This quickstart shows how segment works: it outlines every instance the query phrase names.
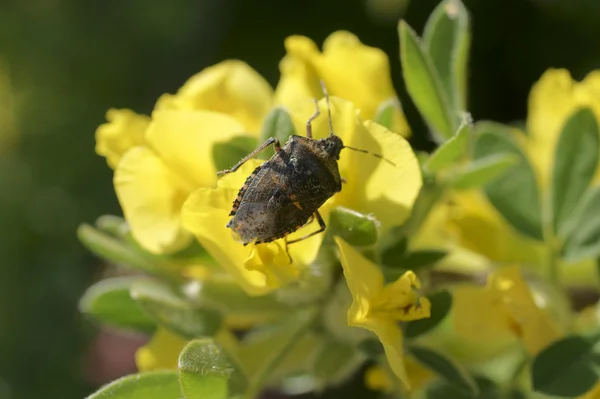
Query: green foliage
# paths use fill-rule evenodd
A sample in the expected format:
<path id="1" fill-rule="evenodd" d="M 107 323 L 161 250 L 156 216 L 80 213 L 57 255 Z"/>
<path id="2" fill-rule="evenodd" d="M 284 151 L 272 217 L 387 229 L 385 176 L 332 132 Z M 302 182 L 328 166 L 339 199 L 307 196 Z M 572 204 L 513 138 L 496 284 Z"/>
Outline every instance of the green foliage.
<path id="1" fill-rule="evenodd" d="M 477 385 L 471 376 L 457 363 L 444 355 L 432 350 L 421 346 L 413 345 L 409 345 L 409 350 L 412 356 L 425 366 L 432 370 L 448 383 L 461 392 L 472 397 L 477 397 L 479 391 Z"/>
<path id="2" fill-rule="evenodd" d="M 329 218 L 329 223 L 330 237 L 334 235 L 342 238 L 347 242 L 355 246 L 367 246 L 374 245 L 377 241 L 378 236 L 377 221 L 373 217 L 342 207 L 337 207 L 331 211 Z"/>
<path id="3" fill-rule="evenodd" d="M 145 332 L 152 332 L 156 329 L 156 324 L 152 318 L 145 312 L 141 308 L 130 296 L 130 287 L 135 278 L 129 277 L 116 277 L 102 280 L 88 288 L 80 300 L 79 307 L 80 311 L 92 317 L 101 323 L 121 328 Z"/>
<path id="4" fill-rule="evenodd" d="M 156 371 L 152 372 L 147 372 L 126 376 L 116 380 L 105 386 L 93 394 L 87 397 L 87 399 L 137 399 L 141 398 L 148 399 L 180 399 L 181 395 L 180 390 L 177 373 L 176 371 Z"/>
<path id="5" fill-rule="evenodd" d="M 600 255 L 600 186 L 595 186 L 589 190 L 581 201 L 580 206 L 573 215 L 569 223 L 572 227 L 563 248 L 563 255 L 566 260 L 571 261 L 576 261 L 588 258 L 594 258 Z"/>
<path id="6" fill-rule="evenodd" d="M 433 329 L 445 319 L 451 309 L 452 303 L 452 296 L 450 292 L 443 290 L 427 295 L 427 297 L 431 303 L 431 317 L 413 321 L 407 323 L 404 331 L 407 338 L 415 338 L 427 333 Z"/>
<path id="7" fill-rule="evenodd" d="M 222 170 L 231 168 L 234 165 L 241 159 L 256 148 L 258 144 L 253 137 L 239 136 L 232 138 L 226 142 L 219 142 L 214 144 L 212 150 L 212 155 L 213 161 L 217 170 Z"/>
<path id="8" fill-rule="evenodd" d="M 457 160 L 466 154 L 468 147 L 469 138 L 472 128 L 469 121 L 463 120 L 456 133 L 445 142 L 439 146 L 423 164 L 423 169 L 428 172 L 435 174 L 449 167 Z"/>
<path id="9" fill-rule="evenodd" d="M 484 191 L 488 199 L 509 223 L 519 232 L 530 237 L 540 240 L 542 239 L 541 208 L 541 200 L 537 182 L 531 165 L 522 150 L 512 138 L 512 134 L 509 128 L 493 123 L 483 123 L 477 125 L 477 137 L 475 143 L 473 156 L 475 160 L 493 155 L 506 154 L 513 156 L 518 160 L 517 164 L 507 169 L 502 175 L 485 185 Z"/>
<path id="10" fill-rule="evenodd" d="M 157 280 L 143 279 L 139 279 L 134 281 L 131 287 L 131 297 L 159 323 L 176 333 L 188 338 L 193 338 L 205 336 L 210 336 L 220 328 L 221 324 L 221 317 L 220 313 L 212 309 L 195 306 L 177 294 L 167 285 Z"/>
<path id="11" fill-rule="evenodd" d="M 272 137 L 279 139 L 279 140 L 282 145 L 287 142 L 290 136 L 296 134 L 294 126 L 289 112 L 282 106 L 279 106 L 274 108 L 267 116 L 263 124 L 263 125 L 259 140 L 261 144 Z M 271 148 L 264 151 L 256 157 L 266 160 L 270 158 L 274 153 Z M 239 158 L 240 159 L 249 153 L 251 151 L 248 151 Z"/>
<path id="12" fill-rule="evenodd" d="M 598 125 L 592 110 L 588 108 L 582 108 L 573 114 L 567 121 L 562 130 L 556 149 L 552 182 L 552 208 L 554 232 L 559 233 L 563 230 L 565 225 L 587 189 L 592 179 L 598 163 L 598 155 L 600 144 Z"/>
<path id="13" fill-rule="evenodd" d="M 374 121 L 388 129 L 392 129 L 393 120 L 393 116 L 395 111 L 401 109 L 401 105 L 397 98 L 393 98 L 386 101 L 379 105 L 375 116 Z"/>
<path id="14" fill-rule="evenodd" d="M 532 366 L 532 386 L 537 391 L 549 395 L 568 397 L 576 397 L 589 391 L 600 379 L 600 335 L 595 335 L 590 337 L 570 336 L 555 342 L 537 355 Z"/>
<path id="15" fill-rule="evenodd" d="M 501 175 L 518 162 L 517 158 L 510 154 L 498 154 L 480 158 L 468 165 L 468 167 L 458 173 L 453 179 L 451 183 L 451 187 L 456 190 L 466 190 L 481 187 Z"/>

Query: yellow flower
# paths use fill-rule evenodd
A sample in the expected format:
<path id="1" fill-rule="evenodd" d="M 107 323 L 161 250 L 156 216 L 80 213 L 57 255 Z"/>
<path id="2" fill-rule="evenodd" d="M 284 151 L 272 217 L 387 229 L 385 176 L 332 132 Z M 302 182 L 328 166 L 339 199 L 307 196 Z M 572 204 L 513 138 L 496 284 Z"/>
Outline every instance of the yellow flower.
<path id="1" fill-rule="evenodd" d="M 348 311 L 348 325 L 365 328 L 375 333 L 382 344 L 391 369 L 407 389 L 412 389 L 404 362 L 403 338 L 402 331 L 398 323 L 402 321 L 411 321 L 429 317 L 431 304 L 427 298 L 418 296 L 414 289 L 419 289 L 420 283 L 415 274 L 409 271 L 392 283 L 384 284 L 384 278 L 380 269 L 342 239 L 336 238 L 344 273 L 353 301 Z"/>
<path id="2" fill-rule="evenodd" d="M 148 343 L 136 351 L 135 358 L 137 367 L 140 372 L 164 369 L 177 369 L 179 354 L 186 344 L 187 341 L 175 334 L 168 331 L 163 328 L 159 328 Z"/>
<path id="3" fill-rule="evenodd" d="M 508 333 L 517 336 L 522 342 L 528 353 L 533 356 L 548 345 L 563 336 L 564 332 L 555 320 L 551 318 L 542 304 L 536 303 L 535 297 L 522 277 L 519 267 L 512 266 L 502 268 L 491 274 L 488 278 L 486 287 L 463 286 L 456 289 L 453 296 L 453 319 L 455 327 L 458 333 L 474 341 L 505 339 Z"/>
<path id="4" fill-rule="evenodd" d="M 342 206 L 367 214 L 373 214 L 380 221 L 382 230 L 402 223 L 408 215 L 413 202 L 422 184 L 418 162 L 406 140 L 375 123 L 359 119 L 356 107 L 351 102 L 333 97 L 331 101 L 333 126 L 337 135 L 348 145 L 378 152 L 397 165 L 393 166 L 373 156 L 347 150 L 342 151 L 339 162 L 340 173 L 347 181 L 342 188 L 342 192 L 334 195 L 319 210 L 327 224 L 331 207 Z M 323 233 L 287 247 L 292 263 L 286 253 L 284 239 L 265 244 L 243 246 L 234 240 L 229 229 L 225 229 L 233 201 L 245 180 L 259 163 L 255 161 L 246 164 L 236 172 L 225 176 L 219 181 L 216 188 L 200 188 L 191 195 L 184 205 L 181 216 L 185 227 L 195 235 L 203 247 L 240 282 L 249 295 L 260 295 L 297 278 L 302 270 L 314 260 L 323 237 Z M 302 100 L 290 110 L 297 132 L 303 132 L 307 120 L 314 112 L 314 102 Z M 325 100 L 318 103 L 323 115 L 314 121 L 313 132 L 315 138 L 324 138 L 330 133 Z M 316 220 L 309 225 L 300 229 L 288 237 L 291 241 L 319 228 Z"/>
<path id="5" fill-rule="evenodd" d="M 353 102 L 360 109 L 363 119 L 373 119 L 380 105 L 389 100 L 398 101 L 391 79 L 389 59 L 382 50 L 362 44 L 356 36 L 346 31 L 337 31 L 330 35 L 323 44 L 323 52 L 319 51 L 313 41 L 303 36 L 291 36 L 286 39 L 285 44 L 287 54 L 280 63 L 281 78 L 277 87 L 275 96 L 276 102 L 287 105 L 292 104 L 299 99 L 314 98 L 320 97 L 321 90 L 318 79 L 323 80 L 331 94 Z M 410 130 L 399 103 L 393 114 L 391 130 L 405 137 L 410 136 Z"/>
<path id="6" fill-rule="evenodd" d="M 108 163 L 115 168 L 114 185 L 120 203 L 134 238 L 148 251 L 154 253 L 169 253 L 183 248 L 190 242 L 191 236 L 181 225 L 180 212 L 183 203 L 192 191 L 199 187 L 211 187 L 216 183 L 216 169 L 213 160 L 213 146 L 240 137 L 257 137 L 263 120 L 272 105 L 272 91 L 267 82 L 247 65 L 239 61 L 227 61 L 204 70 L 187 81 L 176 95 L 164 95 L 159 101 L 150 119 L 127 110 L 110 110 L 107 116 L 110 121 L 97 129 L 97 152 L 107 157 Z"/>
<path id="7" fill-rule="evenodd" d="M 417 390 L 424 386 L 436 376 L 430 370 L 423 366 L 412 358 L 409 356 L 404 359 L 408 379 L 411 383 L 412 389 Z M 387 392 L 391 392 L 394 385 L 389 376 L 382 367 L 375 365 L 368 368 L 365 373 L 365 384 L 369 389 Z"/>

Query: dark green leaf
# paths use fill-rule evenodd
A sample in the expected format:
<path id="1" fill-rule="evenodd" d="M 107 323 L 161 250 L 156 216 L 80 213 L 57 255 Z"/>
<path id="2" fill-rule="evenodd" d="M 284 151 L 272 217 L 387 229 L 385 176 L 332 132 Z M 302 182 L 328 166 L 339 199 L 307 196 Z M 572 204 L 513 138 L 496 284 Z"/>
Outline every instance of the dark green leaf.
<path id="1" fill-rule="evenodd" d="M 400 21 L 398 29 L 400 38 L 400 51 L 403 76 L 407 89 L 413 101 L 439 141 L 444 141 L 453 135 L 458 123 L 458 117 L 454 114 L 439 77 L 428 54 L 424 51 L 417 35 L 404 21 Z"/>
<path id="2" fill-rule="evenodd" d="M 323 344 L 317 355 L 312 372 L 313 376 L 319 381 L 320 385 L 325 386 L 338 383 L 345 379 L 364 361 L 364 357 L 356 350 L 354 346 L 340 341 L 336 339 L 327 339 Z"/>
<path id="3" fill-rule="evenodd" d="M 467 168 L 459 172 L 454 178 L 451 185 L 454 190 L 466 190 L 481 187 L 501 175 L 517 163 L 518 159 L 513 154 L 494 154 L 478 159 L 469 164 Z"/>
<path id="4" fill-rule="evenodd" d="M 236 136 L 228 141 L 215 143 L 212 150 L 212 158 L 215 166 L 218 171 L 231 168 L 233 166 L 244 157 L 256 149 L 258 145 L 256 139 L 250 136 Z"/>
<path id="5" fill-rule="evenodd" d="M 156 272 L 158 266 L 126 245 L 125 243 L 86 224 L 83 224 L 78 227 L 77 234 L 79 239 L 88 249 L 102 258 L 120 265 L 127 266 L 150 272 Z"/>
<path id="6" fill-rule="evenodd" d="M 401 110 L 401 106 L 399 101 L 396 97 L 386 101 L 379 105 L 375 116 L 374 121 L 390 130 L 393 128 L 393 118 L 395 111 L 399 109 Z"/>
<path id="7" fill-rule="evenodd" d="M 431 303 L 431 314 L 429 318 L 412 321 L 407 323 L 405 331 L 406 338 L 415 338 L 423 334 L 428 332 L 437 326 L 446 317 L 450 310 L 452 305 L 452 295 L 446 290 L 436 292 L 427 296 Z"/>
<path id="8" fill-rule="evenodd" d="M 595 186 L 586 193 L 580 204 L 574 213 L 566 228 L 570 233 L 566 240 L 563 249 L 563 255 L 565 260 L 573 262 L 591 258 L 597 258 L 600 254 L 600 186 Z"/>
<path id="9" fill-rule="evenodd" d="M 443 259 L 447 254 L 447 252 L 442 250 L 431 249 L 429 250 L 417 250 L 407 253 L 403 259 L 397 264 L 404 269 L 411 270 L 416 270 L 421 268 L 435 265 L 435 263 Z"/>
<path id="10" fill-rule="evenodd" d="M 135 281 L 131 288 L 131 295 L 143 309 L 147 311 L 156 321 L 176 333 L 188 338 L 194 338 L 204 336 L 210 336 L 216 332 L 221 326 L 221 315 L 216 311 L 211 309 L 196 307 L 178 295 L 168 286 L 158 281 L 147 279 Z"/>
<path id="11" fill-rule="evenodd" d="M 519 162 L 511 167 L 503 174 L 487 184 L 484 188 L 484 192 L 489 200 L 511 225 L 518 231 L 535 239 L 542 240 L 541 211 L 541 204 L 539 191 L 533 170 L 527 158 L 520 148 L 511 138 L 511 132 L 508 127 L 493 123 L 480 123 L 476 129 L 478 133 L 474 150 L 474 159 L 478 159 L 498 154 L 508 154 L 514 156 Z"/>
<path id="12" fill-rule="evenodd" d="M 555 342 L 538 354 L 532 364 L 532 382 L 534 390 L 549 395 L 576 397 L 589 391 L 600 380 L 600 349 L 599 336 L 590 337 L 570 336 Z"/>
<path id="13" fill-rule="evenodd" d="M 104 386 L 93 394 L 87 397 L 88 399 L 181 399 L 181 394 L 178 379 L 177 371 L 153 371 L 130 375 L 120 378 Z"/>
<path id="14" fill-rule="evenodd" d="M 591 109 L 583 108 L 572 114 L 563 127 L 556 149 L 553 174 L 552 190 L 553 223 L 555 232 L 561 232 L 566 221 L 570 217 L 589 185 L 594 175 L 598 161 L 599 143 L 599 136 L 598 125 Z"/>
<path id="15" fill-rule="evenodd" d="M 153 319 L 144 311 L 140 307 L 130 296 L 130 287 L 135 278 L 129 277 L 116 277 L 103 280 L 89 287 L 80 300 L 79 305 L 80 311 L 91 316 L 100 322 L 117 327 L 145 332 L 151 332 L 155 330 L 156 325 Z"/>
<path id="16" fill-rule="evenodd" d="M 464 120 L 455 135 L 451 137 L 444 143 L 435 150 L 424 164 L 423 168 L 427 171 L 434 174 L 452 165 L 459 158 L 466 155 L 469 137 L 471 130 L 471 124 Z"/>
<path id="17" fill-rule="evenodd" d="M 383 346 L 379 340 L 374 338 L 368 338 L 363 340 L 358 344 L 357 348 L 366 355 L 369 359 L 376 359 L 382 355 L 384 355 L 384 350 Z"/>
<path id="18" fill-rule="evenodd" d="M 387 265 L 399 265 L 399 260 L 404 259 L 407 251 L 408 240 L 400 225 L 389 230 L 381 239 L 379 245 L 379 254 L 382 264 Z"/>
<path id="19" fill-rule="evenodd" d="M 233 365 L 229 356 L 223 349 L 214 343 L 212 339 L 206 338 L 190 341 L 179 355 L 178 367 L 181 390 L 186 399 L 226 399 L 229 395 L 229 385 L 233 386 L 231 394 L 243 392 L 246 382 L 242 372 Z"/>
<path id="20" fill-rule="evenodd" d="M 271 111 L 267 116 L 264 122 L 260 136 L 260 145 L 272 137 L 279 139 L 282 145 L 287 142 L 290 136 L 296 134 L 294 126 L 291 117 L 286 109 L 282 106 L 278 106 Z M 269 159 L 274 153 L 273 149 L 271 148 L 264 151 L 257 157 L 260 159 Z"/>
<path id="21" fill-rule="evenodd" d="M 439 353 L 425 347 L 414 345 L 409 345 L 410 352 L 415 358 L 418 361 L 426 367 L 430 369 L 462 393 L 475 397 L 479 394 L 477 385 L 471 376 L 457 363 L 451 359 Z"/>
<path id="22" fill-rule="evenodd" d="M 423 46 L 428 54 L 437 73 L 448 100 L 456 114 L 466 108 L 466 80 L 468 55 L 470 43 L 469 20 L 468 12 L 460 0 L 444 0 L 436 8 L 430 16 L 425 27 L 423 37 Z"/>
<path id="23" fill-rule="evenodd" d="M 329 230 L 329 237 L 338 236 L 342 238 L 351 245 L 358 246 L 366 246 L 375 244 L 378 237 L 377 227 L 375 219 L 371 217 L 343 207 L 337 207 L 330 211 L 328 228 Z"/>
<path id="24" fill-rule="evenodd" d="M 479 391 L 479 394 L 475 396 L 462 392 L 446 381 L 442 380 L 436 381 L 427 387 L 422 398 L 425 399 L 470 399 L 474 398 L 479 399 L 513 399 L 512 397 L 503 395 L 502 389 L 491 380 L 482 376 L 476 376 L 474 379 Z"/>

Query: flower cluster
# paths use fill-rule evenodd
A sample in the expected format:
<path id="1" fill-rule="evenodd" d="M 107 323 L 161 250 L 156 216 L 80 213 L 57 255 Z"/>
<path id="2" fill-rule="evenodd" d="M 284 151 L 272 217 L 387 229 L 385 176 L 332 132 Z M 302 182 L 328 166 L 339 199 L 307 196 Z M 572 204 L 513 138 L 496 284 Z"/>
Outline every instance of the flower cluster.
<path id="1" fill-rule="evenodd" d="M 575 364 L 585 373 L 597 373 L 589 352 L 597 356 L 598 326 L 594 303 L 578 313 L 568 303 L 573 288 L 598 291 L 595 261 L 600 254 L 599 219 L 600 75 L 593 71 L 583 82 L 574 82 L 566 70 L 548 70 L 531 90 L 528 118 L 524 129 L 489 121 L 472 121 L 467 111 L 465 89 L 469 23 L 467 10 L 456 0 L 444 0 L 431 15 L 422 40 L 402 21 L 399 26 L 402 67 L 407 90 L 439 146 L 430 154 L 416 153 L 407 140 L 411 133 L 392 83 L 388 56 L 345 30 L 331 34 L 320 49 L 308 37 L 292 36 L 285 40 L 286 53 L 280 64 L 281 77 L 274 88 L 244 61 L 229 60 L 202 70 L 174 93 L 159 97 L 149 117 L 127 109 L 111 109 L 96 133 L 96 150 L 114 171 L 114 187 L 125 218 L 102 217 L 94 227 L 83 225 L 79 237 L 93 251 L 122 268 L 132 270 L 132 276 L 105 279 L 89 289 L 82 300 L 81 310 L 107 324 L 152 335 L 148 343 L 136 352 L 139 374 L 102 387 L 101 394 L 124 388 L 140 394 L 159 384 L 167 397 L 256 397 L 265 387 L 309 391 L 343 383 L 370 361 L 364 380 L 369 387 L 402 397 L 421 391 L 476 396 L 481 389 L 509 390 L 517 395 L 530 390 L 553 395 L 593 398 L 600 388 L 591 377 L 574 380 L 560 362 Z M 302 239 L 319 228 L 318 217 L 298 224 L 290 235 L 267 242 L 242 245 L 227 227 L 231 211 L 261 165 L 280 156 L 268 148 L 219 178 L 216 172 L 228 169 L 272 136 L 284 143 L 291 135 L 306 136 L 310 119 L 313 141 L 337 135 L 344 144 L 338 159 L 331 158 L 328 165 L 336 164 L 343 187 L 319 207 L 326 231 Z M 129 318 L 105 310 L 118 295 Z M 287 161 L 320 164 L 317 154 L 308 152 L 306 158 Z M 259 187 L 269 199 L 281 194 L 265 185 Z M 279 215 L 268 215 L 273 224 Z"/>

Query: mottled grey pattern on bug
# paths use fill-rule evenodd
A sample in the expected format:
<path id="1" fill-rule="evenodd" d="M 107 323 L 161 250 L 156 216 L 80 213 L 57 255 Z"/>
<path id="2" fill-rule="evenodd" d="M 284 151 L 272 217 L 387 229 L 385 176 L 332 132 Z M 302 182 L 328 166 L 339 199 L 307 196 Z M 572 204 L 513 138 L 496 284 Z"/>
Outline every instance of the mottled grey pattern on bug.
<path id="1" fill-rule="evenodd" d="M 318 210 L 328 199 L 341 190 L 343 180 L 340 175 L 337 162 L 342 149 L 347 148 L 367 153 L 367 151 L 345 146 L 340 138 L 333 133 L 328 95 L 323 85 L 325 97 L 327 102 L 330 126 L 330 135 L 324 139 L 312 139 L 312 122 L 320 113 L 315 99 L 316 112 L 308 120 L 306 126 L 306 137 L 292 135 L 282 148 L 276 137 L 269 139 L 230 169 L 219 172 L 218 176 L 234 172 L 244 163 L 272 144 L 276 153 L 268 160 L 257 167 L 247 179 L 234 201 L 230 216 L 234 216 L 227 225 L 244 245 L 270 242 L 294 232 L 316 217 L 320 228 L 300 238 L 286 242 L 289 244 L 300 241 L 315 235 L 325 230 L 326 225 Z M 380 155 L 373 154 L 381 159 Z"/>

